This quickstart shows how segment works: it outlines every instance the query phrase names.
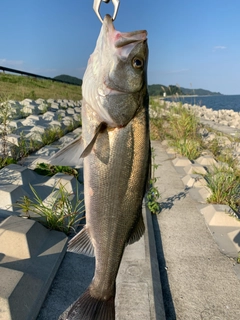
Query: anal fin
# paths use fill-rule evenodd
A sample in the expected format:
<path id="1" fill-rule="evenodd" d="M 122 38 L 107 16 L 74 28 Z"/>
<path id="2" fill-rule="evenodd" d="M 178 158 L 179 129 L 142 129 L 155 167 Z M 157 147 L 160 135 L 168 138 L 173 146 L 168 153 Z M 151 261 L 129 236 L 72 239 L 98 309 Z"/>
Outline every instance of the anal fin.
<path id="1" fill-rule="evenodd" d="M 138 241 L 141 238 L 145 231 L 145 227 L 142 214 L 141 214 L 137 223 L 133 229 L 130 237 L 127 244 L 133 244 L 133 243 Z"/>
<path id="2" fill-rule="evenodd" d="M 80 254 L 84 254 L 88 256 L 94 257 L 94 249 L 89 232 L 87 227 L 85 226 L 80 232 L 69 241 L 68 247 L 67 251 L 72 252 Z"/>

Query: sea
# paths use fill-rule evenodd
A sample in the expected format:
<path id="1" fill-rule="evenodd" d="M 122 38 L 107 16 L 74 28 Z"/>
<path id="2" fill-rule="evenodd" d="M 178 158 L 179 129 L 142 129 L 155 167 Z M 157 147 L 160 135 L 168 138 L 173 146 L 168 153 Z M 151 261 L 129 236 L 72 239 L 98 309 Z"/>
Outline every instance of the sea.
<path id="1" fill-rule="evenodd" d="M 240 95 L 213 95 L 211 96 L 198 96 L 178 97 L 177 99 L 169 98 L 164 99 L 164 100 L 171 101 L 179 101 L 183 103 L 183 104 L 186 103 L 194 105 L 205 106 L 208 108 L 212 108 L 214 110 L 219 110 L 223 109 L 232 110 L 236 112 L 240 112 Z"/>

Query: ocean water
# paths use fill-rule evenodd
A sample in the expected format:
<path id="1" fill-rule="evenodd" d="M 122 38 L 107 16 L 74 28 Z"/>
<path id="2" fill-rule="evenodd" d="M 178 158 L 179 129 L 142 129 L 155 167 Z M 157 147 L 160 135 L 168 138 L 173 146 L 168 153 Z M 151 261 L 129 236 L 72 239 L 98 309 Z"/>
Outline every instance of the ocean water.
<path id="1" fill-rule="evenodd" d="M 228 110 L 232 109 L 236 112 L 240 112 L 240 95 L 218 95 L 214 96 L 206 96 L 186 97 L 178 97 L 177 100 L 172 99 L 168 98 L 165 100 L 172 101 L 181 101 L 182 103 L 186 103 L 194 105 L 194 104 L 198 105 L 203 106 L 205 105 L 207 108 L 211 108 L 214 110 L 228 109 Z"/>

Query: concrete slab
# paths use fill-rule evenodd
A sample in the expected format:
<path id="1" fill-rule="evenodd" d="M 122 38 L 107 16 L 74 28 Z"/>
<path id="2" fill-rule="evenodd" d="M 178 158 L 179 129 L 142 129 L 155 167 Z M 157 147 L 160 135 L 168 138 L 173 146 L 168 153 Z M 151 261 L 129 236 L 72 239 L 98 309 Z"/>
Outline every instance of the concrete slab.
<path id="1" fill-rule="evenodd" d="M 48 230 L 38 223 L 31 220 L 11 216 L 3 221 L 0 225 L 0 284 L 0 319 L 7 320 L 28 320 L 35 319 L 43 302 L 54 277 L 65 254 L 67 239 L 66 235 L 60 232 Z"/>

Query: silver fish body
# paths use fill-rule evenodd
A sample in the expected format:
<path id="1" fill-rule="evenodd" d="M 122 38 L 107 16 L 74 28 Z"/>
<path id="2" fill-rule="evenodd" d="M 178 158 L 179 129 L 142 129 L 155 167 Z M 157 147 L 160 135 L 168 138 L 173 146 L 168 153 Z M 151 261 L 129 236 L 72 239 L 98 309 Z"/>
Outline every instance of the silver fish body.
<path id="1" fill-rule="evenodd" d="M 142 201 L 145 193 L 149 170 L 150 154 L 149 128 L 148 119 L 147 64 L 148 53 L 146 31 L 139 31 L 127 33 L 120 33 L 114 29 L 111 17 L 107 15 L 104 19 L 102 28 L 94 51 L 89 60 L 87 69 L 83 78 L 82 133 L 84 164 L 84 191 L 86 214 L 86 226 L 70 241 L 68 250 L 95 256 L 96 261 L 94 278 L 86 291 L 73 305 L 68 314 L 67 320 L 115 320 L 114 300 L 115 296 L 115 282 L 125 246 L 138 240 L 144 232 L 144 225 L 142 215 Z"/>

